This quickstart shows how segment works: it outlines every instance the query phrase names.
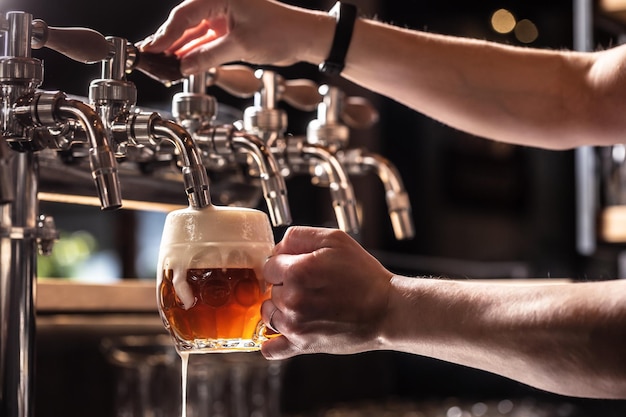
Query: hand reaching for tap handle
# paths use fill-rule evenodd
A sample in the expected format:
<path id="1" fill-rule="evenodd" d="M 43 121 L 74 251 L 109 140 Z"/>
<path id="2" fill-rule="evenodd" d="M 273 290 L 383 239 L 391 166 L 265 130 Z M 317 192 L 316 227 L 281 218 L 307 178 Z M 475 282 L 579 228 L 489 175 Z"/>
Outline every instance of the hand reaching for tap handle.
<path id="1" fill-rule="evenodd" d="M 188 53 L 203 45 L 209 43 L 227 32 L 226 21 L 222 18 L 210 22 L 206 20 L 202 20 L 196 27 L 185 30 L 182 36 L 167 49 L 163 53 L 176 55 L 178 58 L 182 58 Z"/>
<path id="2" fill-rule="evenodd" d="M 139 44 L 143 51 L 156 53 L 163 52 L 175 54 L 181 57 L 181 69 L 184 74 L 192 74 L 200 69 L 210 69 L 227 63 L 243 61 L 254 64 L 288 65 L 304 59 L 295 53 L 303 47 L 301 39 L 289 41 L 290 38 L 304 32 L 298 27 L 299 22 L 304 24 L 307 20 L 302 18 L 301 10 L 275 2 L 250 0 L 227 1 L 187 0 L 174 8 L 165 23 L 151 36 Z M 311 12 L 327 20 L 331 30 L 334 21 L 323 12 Z M 280 27 L 270 28 L 280 21 Z"/>
<path id="3" fill-rule="evenodd" d="M 542 389 L 568 395 L 601 398 L 626 398 L 626 280 L 582 283 L 512 285 L 404 277 L 391 273 L 343 231 L 295 226 L 289 229 L 265 266 L 264 276 L 273 284 L 271 299 L 262 305 L 263 320 L 283 335 L 264 342 L 262 353 L 273 360 L 305 353 L 328 353 L 341 354 L 387 349 L 432 357 L 497 373 Z M 626 120 L 622 113 L 626 103 L 626 45 L 588 53 L 520 47 L 396 27 L 370 19 L 356 18 L 341 76 L 457 129 L 485 138 L 514 144 L 551 149 L 570 149 L 580 145 L 604 146 L 623 142 Z M 269 0 L 187 0 L 175 7 L 158 31 L 139 45 L 145 52 L 178 54 L 184 75 L 239 61 L 262 65 L 285 65 L 302 61 L 317 65 L 327 58 L 334 41 L 336 18 L 324 12 L 304 9 Z"/>

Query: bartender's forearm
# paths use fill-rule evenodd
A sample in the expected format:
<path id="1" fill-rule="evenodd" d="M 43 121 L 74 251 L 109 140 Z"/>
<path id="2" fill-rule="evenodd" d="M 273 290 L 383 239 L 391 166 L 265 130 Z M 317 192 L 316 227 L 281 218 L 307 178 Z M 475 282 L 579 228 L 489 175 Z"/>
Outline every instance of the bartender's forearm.
<path id="1" fill-rule="evenodd" d="M 626 130 L 626 121 L 617 110 L 626 106 L 626 80 L 616 69 L 616 64 L 626 52 L 618 48 L 609 54 L 584 54 L 564 51 L 560 52 L 509 46 L 495 43 L 408 30 L 366 19 L 357 19 L 342 76 L 367 88 L 394 99 L 445 124 L 479 136 L 517 144 L 559 149 L 594 143 L 598 145 L 619 142 Z M 331 36 L 320 36 L 303 53 L 302 59 L 315 64 L 323 61 L 329 50 Z M 317 33 L 333 33 L 334 20 L 316 17 Z"/>
<path id="2" fill-rule="evenodd" d="M 429 279 L 408 278 L 396 276 L 393 280 L 389 306 L 390 314 L 383 327 L 382 348 L 388 348 L 432 357 L 488 371 L 517 380 L 538 388 L 571 396 L 610 398 L 626 398 L 626 357 L 623 353 L 623 347 L 626 343 L 626 330 L 623 325 L 626 314 L 626 282 L 618 281 L 584 284 L 543 285 L 487 284 Z"/>

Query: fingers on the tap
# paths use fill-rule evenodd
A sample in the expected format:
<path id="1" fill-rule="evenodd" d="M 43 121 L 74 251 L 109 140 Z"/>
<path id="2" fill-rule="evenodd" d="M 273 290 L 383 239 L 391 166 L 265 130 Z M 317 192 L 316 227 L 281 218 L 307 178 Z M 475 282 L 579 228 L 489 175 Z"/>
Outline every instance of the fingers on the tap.
<path id="1" fill-rule="evenodd" d="M 215 35 L 211 29 L 209 23 L 205 18 L 200 23 L 193 27 L 186 28 L 181 35 L 171 43 L 171 45 L 164 52 L 180 55 L 182 55 L 176 52 L 183 48 L 188 50 L 195 46 L 200 45 L 199 40 L 204 38 L 209 34 L 214 37 Z"/>
<path id="2" fill-rule="evenodd" d="M 172 45 L 180 39 L 188 28 L 187 23 L 181 19 L 173 18 L 173 14 L 165 23 L 163 23 L 155 33 L 145 38 L 144 41 L 140 42 L 140 49 L 146 52 L 160 53 L 165 51 L 172 47 Z"/>
<path id="3" fill-rule="evenodd" d="M 192 39 L 187 42 L 183 43 L 176 43 L 170 48 L 166 52 L 175 54 L 176 56 L 181 57 L 185 55 L 199 47 L 212 41 L 217 38 L 217 34 L 212 29 L 208 29 L 205 33 L 201 34 L 197 37 Z"/>
<path id="4" fill-rule="evenodd" d="M 209 27 L 207 18 L 219 16 L 224 13 L 226 6 L 217 1 L 211 4 L 207 4 L 207 2 L 194 0 L 186 0 L 174 8 L 170 13 L 168 18 L 155 33 L 147 43 L 143 44 L 144 50 L 148 52 L 164 52 L 169 51 L 171 54 L 176 49 L 198 36 L 197 32 L 207 31 Z"/>
<path id="5" fill-rule="evenodd" d="M 165 36 L 166 30 L 165 25 L 163 25 L 153 34 L 148 36 L 143 40 L 137 43 L 136 45 L 141 51 L 148 52 L 159 53 L 164 51 L 169 46 L 168 42 L 168 37 Z"/>

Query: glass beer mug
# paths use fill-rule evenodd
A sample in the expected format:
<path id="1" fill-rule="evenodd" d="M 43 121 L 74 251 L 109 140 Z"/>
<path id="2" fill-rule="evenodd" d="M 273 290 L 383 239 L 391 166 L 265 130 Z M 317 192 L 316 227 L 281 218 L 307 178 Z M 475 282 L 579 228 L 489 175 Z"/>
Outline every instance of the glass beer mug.
<path id="1" fill-rule="evenodd" d="M 274 247 L 272 230 L 267 215 L 260 210 L 209 205 L 202 208 L 191 207 L 170 212 L 166 218 L 160 247 L 157 274 L 157 298 L 159 311 L 165 325 L 174 339 L 177 350 L 182 353 L 201 353 L 260 350 L 261 343 L 267 339 L 265 326 L 261 320 L 260 309 L 262 302 L 270 296 L 270 286 L 266 284 L 262 274 L 262 266 Z"/>

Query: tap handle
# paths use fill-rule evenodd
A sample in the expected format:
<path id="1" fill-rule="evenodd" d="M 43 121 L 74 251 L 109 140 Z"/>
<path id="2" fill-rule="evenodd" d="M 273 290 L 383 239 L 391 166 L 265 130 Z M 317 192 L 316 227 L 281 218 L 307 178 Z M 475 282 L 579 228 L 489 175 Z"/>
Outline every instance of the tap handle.
<path id="1" fill-rule="evenodd" d="M 282 86 L 283 88 L 281 98 L 290 105 L 298 109 L 306 111 L 311 111 L 315 110 L 321 98 L 317 85 L 313 81 L 305 79 L 297 79 L 293 80 L 285 80 Z"/>
<path id="2" fill-rule="evenodd" d="M 39 49 L 45 46 L 65 55 L 70 58 L 76 61 L 88 64 L 99 62 L 108 58 L 110 53 L 110 44 L 103 35 L 94 30 L 86 28 L 65 28 L 49 27 L 43 20 L 35 19 L 32 24 L 33 29 L 32 36 L 31 45 L 33 49 Z"/>
<path id="3" fill-rule="evenodd" d="M 142 51 L 134 45 L 128 44 L 128 50 L 132 59 L 131 70 L 138 70 L 168 87 L 182 81 L 184 77 L 180 70 L 180 61 L 175 55 L 167 55 L 163 53 L 150 53 Z"/>
<path id="4" fill-rule="evenodd" d="M 231 95 L 241 98 L 245 98 L 252 97 L 262 86 L 261 80 L 256 77 L 253 69 L 244 65 L 227 65 L 215 68 L 209 71 L 207 79 L 207 86 L 215 85 L 221 88 Z"/>
<path id="5" fill-rule="evenodd" d="M 345 123 L 351 127 L 356 128 L 368 128 L 378 121 L 379 114 L 370 102 L 366 99 L 362 97 L 353 96 L 351 97 L 347 97 L 344 102 L 341 116 Z"/>

